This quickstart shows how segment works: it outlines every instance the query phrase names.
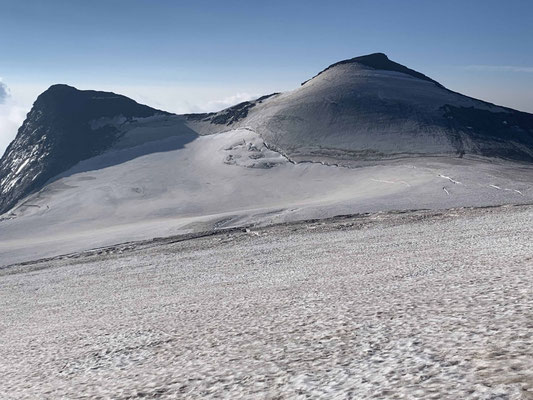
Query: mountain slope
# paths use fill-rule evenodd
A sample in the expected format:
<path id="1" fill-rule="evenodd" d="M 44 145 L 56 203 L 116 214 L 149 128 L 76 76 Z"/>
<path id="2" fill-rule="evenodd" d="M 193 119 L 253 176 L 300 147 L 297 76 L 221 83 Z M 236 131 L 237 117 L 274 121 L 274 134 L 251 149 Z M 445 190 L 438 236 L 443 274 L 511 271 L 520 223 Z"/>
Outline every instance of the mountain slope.
<path id="1" fill-rule="evenodd" d="M 259 133 L 270 146 L 279 150 L 295 161 L 314 161 L 350 164 L 413 156 L 460 156 L 467 155 L 502 158 L 533 162 L 533 115 L 494 105 L 453 92 L 426 76 L 388 59 L 384 54 L 378 53 L 335 63 L 293 91 L 273 96 L 249 109 L 247 115 L 237 121 L 229 120 L 227 127 L 248 127 Z M 194 120 L 199 131 L 223 130 L 204 120 Z"/>
<path id="2" fill-rule="evenodd" d="M 362 168 L 345 168 L 312 163 L 292 163 L 267 147 L 257 133 L 244 129 L 197 137 L 183 146 L 173 146 L 182 139 L 180 134 L 134 147 L 122 147 L 124 142 L 149 132 L 159 138 L 175 128 L 179 132 L 181 128 L 180 118 L 173 118 L 163 124 L 158 120 L 139 122 L 106 152 L 77 164 L 40 190 L 28 196 L 9 212 L 0 217 L 0 265 L 136 240 L 142 240 L 178 234 L 211 231 L 224 228 L 251 226 L 358 213 L 416 209 L 444 209 L 456 207 L 527 203 L 533 202 L 533 166 L 497 161 L 488 162 L 453 158 L 410 158 Z M 143 155 L 136 157 L 123 156 L 131 151 Z M 146 147 L 156 151 L 141 151 Z"/>
<path id="3" fill-rule="evenodd" d="M 0 161 L 0 213 L 6 211 L 18 201 L 33 191 L 42 187 L 48 180 L 71 167 L 80 161 L 99 154 L 107 149 L 118 139 L 120 132 L 114 124 L 98 124 L 106 119 L 114 119 L 118 123 L 136 118 L 143 118 L 166 113 L 137 103 L 127 97 L 107 92 L 81 91 L 66 85 L 54 85 L 38 97 L 14 140 L 9 146 Z"/>
<path id="4" fill-rule="evenodd" d="M 338 62 L 325 69 L 293 91 L 281 94 L 276 93 L 236 105 L 216 113 L 183 115 L 169 117 L 176 125 L 170 129 L 188 132 L 191 141 L 197 135 L 217 133 L 238 128 L 251 129 L 260 135 L 268 147 L 279 152 L 295 162 L 312 161 L 342 165 L 359 165 L 415 156 L 481 156 L 533 162 L 533 115 L 498 106 L 455 93 L 423 74 L 390 60 L 381 52 Z M 54 85 L 38 98 L 18 134 L 0 161 L 0 213 L 7 211 L 28 194 L 40 189 L 50 180 L 78 163 L 108 150 L 124 135 L 123 124 L 137 119 L 170 114 L 139 104 L 129 98 L 111 93 L 79 90 L 65 85 Z M 160 137 L 149 132 L 142 139 L 152 141 Z M 135 144 L 140 145 L 143 141 L 136 138 Z"/>
<path id="5" fill-rule="evenodd" d="M 61 249 L 75 250 L 82 246 L 93 246 L 186 231 L 206 230 L 249 223 L 264 223 L 381 210 L 475 206 L 531 202 L 533 165 L 507 161 L 533 161 L 533 116 L 454 93 L 427 77 L 378 54 L 351 59 L 332 65 L 294 91 L 269 95 L 210 114 L 173 115 L 147 107 L 114 93 L 83 91 L 59 84 L 40 95 L 16 137 L 0 161 L 0 253 L 18 256 L 32 249 L 36 256 Z M 357 166 L 372 164 L 371 168 L 338 168 L 328 165 Z"/>

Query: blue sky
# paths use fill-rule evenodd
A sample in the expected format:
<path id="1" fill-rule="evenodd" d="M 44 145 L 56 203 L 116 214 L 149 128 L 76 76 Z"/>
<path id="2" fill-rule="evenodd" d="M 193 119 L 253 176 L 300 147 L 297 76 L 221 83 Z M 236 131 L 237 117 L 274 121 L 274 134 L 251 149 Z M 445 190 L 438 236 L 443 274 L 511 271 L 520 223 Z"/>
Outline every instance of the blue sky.
<path id="1" fill-rule="evenodd" d="M 111 90 L 125 94 L 150 105 L 177 112 L 214 110 L 250 97 L 276 91 L 289 90 L 333 62 L 376 51 L 385 52 L 394 60 L 429 75 L 451 89 L 496 103 L 533 112 L 533 0 L 433 1 L 426 0 L 304 1 L 210 1 L 64 0 L 0 0 L 0 77 L 10 96 L 0 96 L 0 151 L 11 137 L 37 94 L 54 83 L 68 83 L 80 88 Z"/>

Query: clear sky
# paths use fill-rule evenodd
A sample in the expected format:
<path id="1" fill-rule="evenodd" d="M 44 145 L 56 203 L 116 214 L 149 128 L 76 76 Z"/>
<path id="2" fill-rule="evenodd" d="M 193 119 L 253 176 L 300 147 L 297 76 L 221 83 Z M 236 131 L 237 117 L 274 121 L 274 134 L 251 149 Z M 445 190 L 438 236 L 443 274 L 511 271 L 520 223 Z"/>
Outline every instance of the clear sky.
<path id="1" fill-rule="evenodd" d="M 289 0 L 247 1 L 83 0 L 0 0 L 0 154 L 12 138 L 36 96 L 53 83 L 67 83 L 82 89 L 110 90 L 124 94 L 149 105 L 175 112 L 187 112 L 216 110 L 251 97 L 294 88 L 333 62 L 372 52 L 384 52 L 393 60 L 424 73 L 453 90 L 489 101 L 533 113 L 533 1 L 527 0 L 411 0 L 293 1 Z"/>

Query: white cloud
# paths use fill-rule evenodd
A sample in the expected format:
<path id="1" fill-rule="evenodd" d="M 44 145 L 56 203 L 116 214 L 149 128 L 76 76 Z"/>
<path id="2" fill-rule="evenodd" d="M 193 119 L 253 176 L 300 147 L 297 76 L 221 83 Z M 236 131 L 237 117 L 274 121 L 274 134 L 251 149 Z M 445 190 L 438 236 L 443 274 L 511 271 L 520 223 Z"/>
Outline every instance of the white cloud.
<path id="1" fill-rule="evenodd" d="M 31 103 L 27 101 L 28 97 L 23 90 L 19 99 L 13 94 L 18 92 L 17 90 L 11 91 L 5 83 L 0 80 L 0 158 L 10 143 L 15 137 L 19 127 L 21 126 L 27 113 L 31 107 Z M 30 97 L 34 97 L 33 89 Z"/>
<path id="2" fill-rule="evenodd" d="M 9 144 L 14 138 L 18 129 L 21 125 L 25 118 L 26 114 L 29 110 L 24 107 L 15 105 L 8 101 L 4 104 L 0 104 L 0 155 L 2 155 Z"/>
<path id="3" fill-rule="evenodd" d="M 204 112 L 219 111 L 226 108 L 240 103 L 246 101 L 252 100 L 260 97 L 260 95 L 245 93 L 237 93 L 237 94 L 218 100 L 209 101 L 202 107 Z"/>
<path id="4" fill-rule="evenodd" d="M 529 73 L 533 73 L 533 67 L 523 66 L 519 66 L 497 65 L 470 65 L 465 67 L 465 69 L 475 71 L 499 72 L 510 72 Z"/>
<path id="5" fill-rule="evenodd" d="M 154 86 L 102 86 L 92 89 L 99 90 L 112 91 L 129 97 L 143 104 L 170 112 L 179 114 L 213 112 L 235 105 L 241 102 L 251 100 L 274 91 L 270 88 L 253 87 L 248 90 L 244 88 L 208 87 L 200 85 L 196 86 L 187 86 L 169 85 L 168 87 Z"/>
<path id="6" fill-rule="evenodd" d="M 1 77 L 0 79 L 0 104 L 4 103 L 9 96 L 9 90 L 6 84 L 2 82 Z"/>

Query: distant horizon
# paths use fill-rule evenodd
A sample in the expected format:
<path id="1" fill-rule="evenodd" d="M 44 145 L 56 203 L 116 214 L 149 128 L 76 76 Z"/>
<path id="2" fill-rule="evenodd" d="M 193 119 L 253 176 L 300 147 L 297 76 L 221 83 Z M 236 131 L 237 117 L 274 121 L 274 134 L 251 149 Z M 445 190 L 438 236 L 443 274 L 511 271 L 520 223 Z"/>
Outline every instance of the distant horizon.
<path id="1" fill-rule="evenodd" d="M 533 3 L 514 0 L 503 5 L 496 0 L 464 2 L 456 0 L 437 5 L 419 0 L 402 2 L 340 1 L 327 5 L 317 1 L 299 2 L 272 1 L 269 5 L 244 3 L 234 0 L 226 2 L 197 1 L 193 4 L 167 1 L 153 3 L 137 0 L 96 1 L 89 4 L 79 1 L 66 2 L 58 0 L 46 2 L 5 0 L 0 17 L 0 32 L 6 39 L 0 45 L 0 155 L 14 137 L 36 97 L 53 84 L 65 83 L 81 90 L 99 90 L 119 93 L 149 106 L 175 113 L 206 112 L 215 111 L 265 94 L 295 89 L 304 81 L 335 62 L 370 53 L 383 52 L 392 60 L 424 74 L 453 91 L 499 105 L 533 113 L 533 30 L 528 20 L 533 13 Z"/>
<path id="2" fill-rule="evenodd" d="M 176 114 L 187 114 L 217 112 L 246 101 L 252 100 L 272 93 L 257 93 L 253 94 L 247 93 L 237 93 L 236 95 L 214 101 L 210 101 L 206 104 L 202 105 L 190 105 L 183 111 L 173 111 L 161 108 L 161 111 L 170 112 Z M 38 96 L 54 86 L 59 85 L 69 86 L 81 91 L 94 91 L 109 92 L 125 96 L 131 98 L 137 102 L 154 108 L 158 108 L 157 106 L 137 100 L 133 96 L 129 96 L 116 90 L 108 89 L 100 89 L 93 87 L 79 87 L 72 84 L 61 82 L 57 82 L 51 84 L 35 96 L 34 101 Z M 352 57 L 336 61 L 325 66 L 322 70 L 318 71 L 313 75 L 303 80 L 296 86 L 279 92 L 291 91 L 296 89 L 337 63 L 341 63 L 356 58 L 376 54 L 383 54 L 392 61 L 397 62 L 385 53 L 377 51 L 370 53 L 357 55 Z M 473 66 L 466 66 L 465 69 L 476 71 L 484 71 L 489 70 L 494 71 L 533 72 L 533 67 L 523 67 L 501 66 L 497 67 L 493 66 L 471 65 Z M 458 90 L 454 90 L 458 93 L 503 107 L 514 108 L 504 104 L 494 103 L 490 101 L 465 94 Z M 516 108 L 516 110 L 523 112 L 533 113 L 533 103 L 530 111 L 526 111 Z M 447 89 L 451 89 L 437 79 L 433 79 Z M 425 75 L 429 78 L 433 80 L 432 76 L 426 74 L 422 71 L 414 70 Z M 398 63 L 406 67 L 410 69 L 410 66 Z"/>

